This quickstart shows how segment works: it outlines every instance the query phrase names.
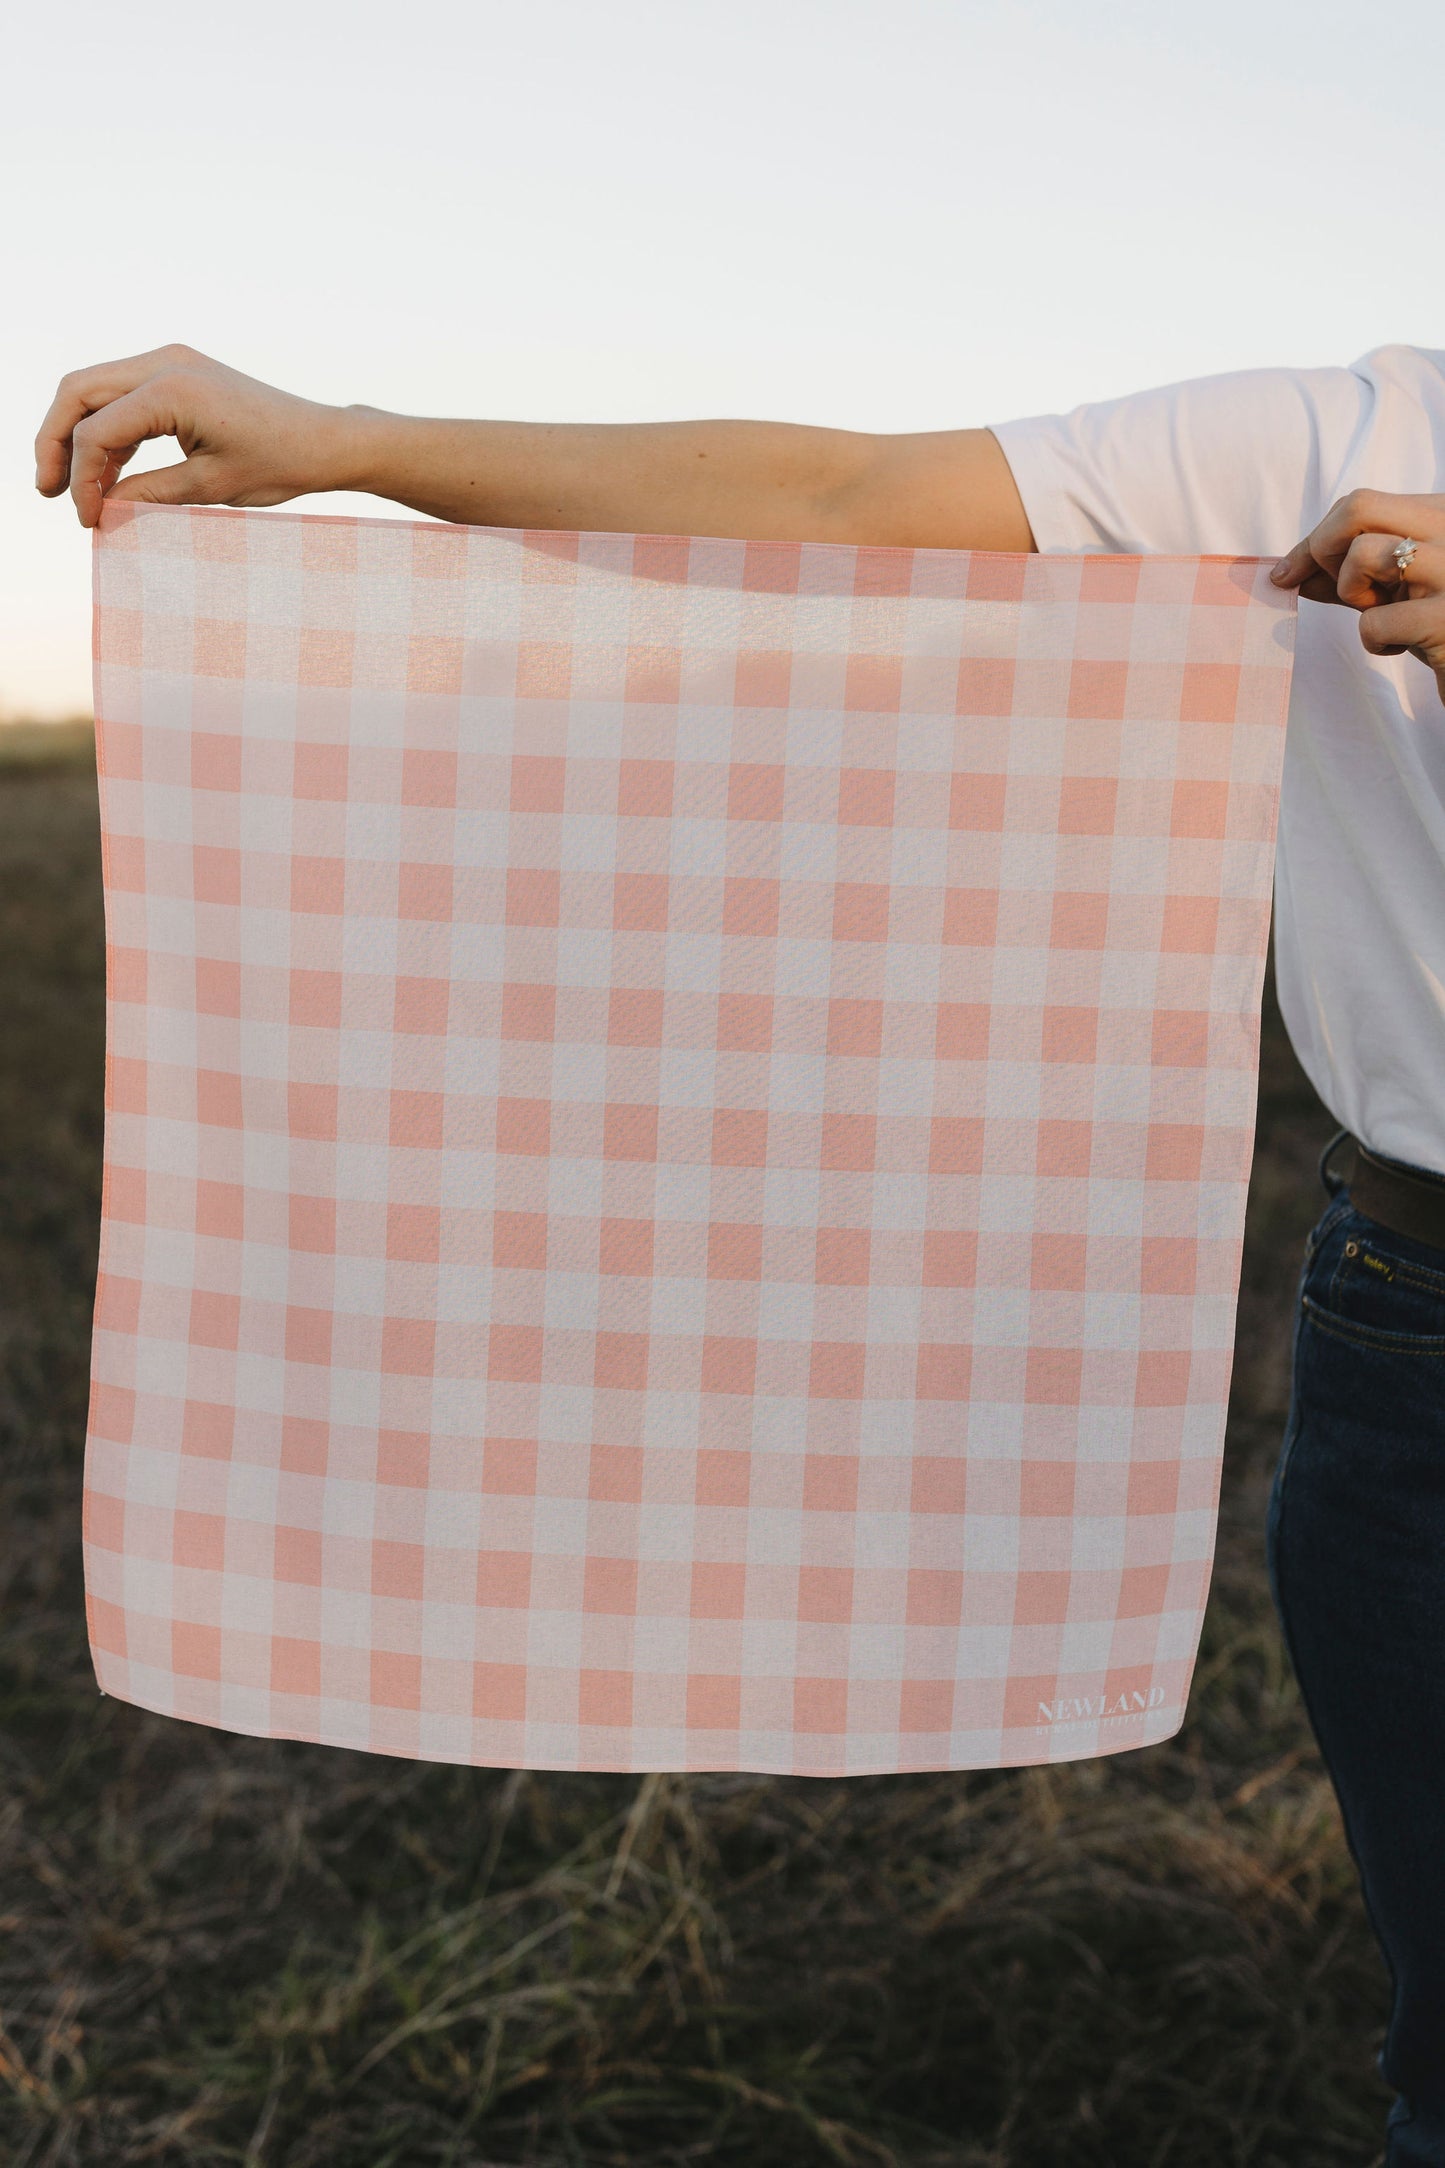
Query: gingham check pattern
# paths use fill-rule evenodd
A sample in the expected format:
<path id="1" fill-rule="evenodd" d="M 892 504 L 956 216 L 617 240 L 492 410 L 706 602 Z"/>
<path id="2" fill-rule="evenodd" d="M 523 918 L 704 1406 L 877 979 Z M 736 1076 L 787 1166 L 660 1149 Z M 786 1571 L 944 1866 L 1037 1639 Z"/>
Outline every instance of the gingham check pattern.
<path id="1" fill-rule="evenodd" d="M 87 1473 L 86 1554 L 94 1662 L 108 1693 L 227 1729 L 495 1766 L 853 1773 L 1046 1762 L 1158 1741 L 1181 1724 L 1212 1559 L 1247 1174 L 1292 614 L 1255 561 L 1039 557 L 554 533 L 117 506 L 97 536 L 97 687 L 110 962 L 106 1182 Z"/>

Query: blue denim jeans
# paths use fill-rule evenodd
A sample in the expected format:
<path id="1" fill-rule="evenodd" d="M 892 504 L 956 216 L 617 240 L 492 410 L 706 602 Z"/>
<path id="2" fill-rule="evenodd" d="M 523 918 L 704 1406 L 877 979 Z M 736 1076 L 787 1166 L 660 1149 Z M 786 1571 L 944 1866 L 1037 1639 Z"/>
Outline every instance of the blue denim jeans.
<path id="1" fill-rule="evenodd" d="M 1371 1923 L 1389 1967 L 1394 1993 L 1379 2069 L 1399 2096 L 1388 2121 L 1387 2168 L 1445 2168 L 1445 1251 L 1390 1232 L 1355 1209 L 1326 1152 L 1321 1170 L 1330 1200 L 1308 1240 L 1298 1294 L 1290 1414 L 1268 1504 L 1267 1553 L 1272 1594 L 1309 1718 L 1337 1795 Z"/>

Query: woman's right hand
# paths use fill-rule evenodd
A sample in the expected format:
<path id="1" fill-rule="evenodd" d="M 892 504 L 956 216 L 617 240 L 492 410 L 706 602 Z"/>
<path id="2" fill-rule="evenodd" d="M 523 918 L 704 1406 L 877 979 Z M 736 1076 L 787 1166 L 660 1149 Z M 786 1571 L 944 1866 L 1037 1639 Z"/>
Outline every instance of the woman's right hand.
<path id="1" fill-rule="evenodd" d="M 347 454 L 357 426 L 357 411 L 315 403 L 268 386 L 183 345 L 170 345 L 142 355 L 82 369 L 64 376 L 36 440 L 36 486 L 43 495 L 56 497 L 68 487 L 83 527 L 94 527 L 106 500 L 178 505 L 274 506 L 306 492 L 349 487 Z M 122 480 L 123 470 L 143 441 L 173 435 L 185 456 L 183 462 Z"/>

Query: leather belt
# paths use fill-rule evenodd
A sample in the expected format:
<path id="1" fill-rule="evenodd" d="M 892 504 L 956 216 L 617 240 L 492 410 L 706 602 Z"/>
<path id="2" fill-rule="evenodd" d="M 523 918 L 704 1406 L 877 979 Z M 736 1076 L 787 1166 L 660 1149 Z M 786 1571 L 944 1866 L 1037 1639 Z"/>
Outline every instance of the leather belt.
<path id="1" fill-rule="evenodd" d="M 1363 1214 L 1384 1227 L 1413 1240 L 1445 1249 L 1445 1179 L 1410 1170 L 1397 1162 L 1382 1159 L 1351 1137 L 1356 1163 L 1347 1183 L 1352 1204 Z"/>

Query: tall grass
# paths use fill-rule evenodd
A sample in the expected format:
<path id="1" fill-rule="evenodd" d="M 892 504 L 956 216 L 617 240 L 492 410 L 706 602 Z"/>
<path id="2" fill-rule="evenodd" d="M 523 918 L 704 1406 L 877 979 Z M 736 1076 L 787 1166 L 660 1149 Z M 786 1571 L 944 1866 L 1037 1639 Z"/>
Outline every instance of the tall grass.
<path id="1" fill-rule="evenodd" d="M 1314 1155 L 1328 1130 L 1269 1012 L 1218 1565 L 1188 1722 L 1163 1746 L 1048 1770 L 847 1781 L 543 1775 L 434 1767 L 212 1733 L 98 1698 L 83 1645 L 78 1504 L 99 1163 L 102 963 L 93 769 L 85 735 L 0 734 L 0 2152 L 16 2168 L 157 2163 L 287 2164 L 287 2168 L 710 2163 L 725 2168 L 1362 2168 L 1378 2160 L 1387 2095 L 1373 2068 L 1387 1997 L 1333 1802 L 1284 1659 L 1264 1580 L 1262 1510 L 1287 1395 L 1287 1330 L 1299 1242 L 1315 1212 Z"/>

